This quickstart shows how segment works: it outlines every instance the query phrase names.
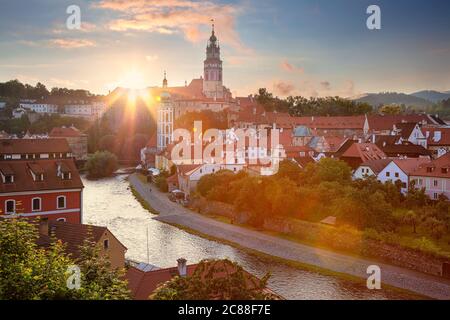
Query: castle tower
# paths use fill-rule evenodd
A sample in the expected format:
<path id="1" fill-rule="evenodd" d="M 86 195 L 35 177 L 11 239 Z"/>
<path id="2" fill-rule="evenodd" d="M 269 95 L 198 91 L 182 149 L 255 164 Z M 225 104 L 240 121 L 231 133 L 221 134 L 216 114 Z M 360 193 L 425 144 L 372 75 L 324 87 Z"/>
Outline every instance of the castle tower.
<path id="1" fill-rule="evenodd" d="M 204 60 L 203 92 L 207 97 L 212 98 L 223 98 L 224 94 L 223 90 L 222 73 L 222 62 L 220 58 L 220 48 L 217 37 L 215 35 L 214 24 L 212 24 L 212 33 L 209 39 L 206 49 L 206 60 Z"/>
<path id="2" fill-rule="evenodd" d="M 165 88 L 169 87 L 168 86 L 168 82 L 166 76 L 166 71 L 164 71 L 164 76 L 163 83 L 162 87 Z"/>
<path id="3" fill-rule="evenodd" d="M 165 90 L 163 90 L 160 96 L 159 103 L 157 107 L 158 112 L 157 127 L 157 149 L 158 151 L 162 150 L 166 148 L 168 144 L 172 143 L 174 122 L 174 109 L 171 98 L 170 94 Z M 166 73 L 164 73 L 163 88 L 167 88 L 167 84 Z"/>

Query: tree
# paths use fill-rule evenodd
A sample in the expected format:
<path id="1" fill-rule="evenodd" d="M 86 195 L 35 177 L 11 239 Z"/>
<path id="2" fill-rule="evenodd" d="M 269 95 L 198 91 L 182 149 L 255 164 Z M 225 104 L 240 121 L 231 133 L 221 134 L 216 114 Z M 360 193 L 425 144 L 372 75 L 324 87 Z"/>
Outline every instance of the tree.
<path id="1" fill-rule="evenodd" d="M 157 288 L 150 298 L 156 300 L 270 300 L 278 298 L 274 295 L 264 291 L 266 287 L 270 274 L 266 274 L 262 279 L 258 279 L 250 275 L 238 264 L 227 259 L 222 260 L 202 260 L 197 266 L 192 275 L 183 277 L 177 276 Z"/>
<path id="2" fill-rule="evenodd" d="M 391 105 L 386 105 L 381 107 L 379 110 L 381 113 L 389 115 L 397 115 L 402 113 L 402 111 L 403 111 L 401 106 L 393 104 L 389 104 Z"/>
<path id="3" fill-rule="evenodd" d="M 417 233 L 416 228 L 419 221 L 419 218 L 417 214 L 412 210 L 399 210 L 394 215 L 400 223 L 406 225 L 410 225 L 413 229 L 413 233 Z"/>
<path id="4" fill-rule="evenodd" d="M 442 237 L 445 232 L 446 228 L 446 226 L 444 222 L 437 219 L 433 217 L 428 217 L 422 222 L 421 226 L 431 234 L 433 238 L 439 239 Z"/>
<path id="5" fill-rule="evenodd" d="M 303 171 L 300 176 L 300 181 L 311 185 L 318 184 L 325 181 L 335 181 L 341 183 L 351 183 L 351 168 L 343 161 L 330 158 L 322 158 L 319 162 L 315 163 L 308 163 Z"/>
<path id="6" fill-rule="evenodd" d="M 77 261 L 81 271 L 81 282 L 83 285 L 80 289 L 75 292 L 79 299 L 100 300 L 124 300 L 130 298 L 130 293 L 127 287 L 127 282 L 123 280 L 124 274 L 124 270 L 113 270 L 109 258 L 100 254 L 99 247 L 88 237 L 84 242 L 80 249 L 81 252 L 79 261 Z"/>
<path id="7" fill-rule="evenodd" d="M 36 242 L 39 237 L 37 227 L 23 220 L 13 218 L 0 220 L 0 299 L 27 300 L 96 299 L 129 299 L 129 294 L 126 281 L 122 280 L 120 271 L 112 270 L 108 260 L 101 257 L 92 242 L 86 242 L 81 249 L 81 258 L 75 262 L 65 251 L 65 245 L 55 238 L 47 249 L 37 248 Z M 67 284 L 70 275 L 69 266 L 79 265 L 81 272 L 80 289 L 70 289 Z"/>
<path id="8" fill-rule="evenodd" d="M 41 299 L 66 299 L 71 297 L 71 293 L 66 286 L 67 270 L 72 263 L 68 256 L 64 253 L 61 243 L 56 242 L 47 250 L 37 248 L 36 243 L 38 236 L 35 227 L 28 223 L 15 219 L 3 219 L 0 224 L 0 299 L 22 300 Z"/>
<path id="9" fill-rule="evenodd" d="M 85 165 L 85 168 L 88 172 L 89 177 L 94 178 L 98 178 L 111 176 L 118 168 L 118 161 L 116 156 L 110 152 L 106 151 L 98 151 L 91 155 L 88 159 Z"/>

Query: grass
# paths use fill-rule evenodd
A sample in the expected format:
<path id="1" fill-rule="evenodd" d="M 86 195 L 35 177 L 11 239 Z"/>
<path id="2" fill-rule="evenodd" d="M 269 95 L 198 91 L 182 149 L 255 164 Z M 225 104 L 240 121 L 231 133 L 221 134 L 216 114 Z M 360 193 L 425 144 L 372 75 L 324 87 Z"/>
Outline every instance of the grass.
<path id="1" fill-rule="evenodd" d="M 243 246 L 237 243 L 227 240 L 215 237 L 198 231 L 180 224 L 158 220 L 160 221 L 173 226 L 186 232 L 208 240 L 217 242 L 228 245 L 245 252 L 250 255 L 254 256 L 264 261 L 277 263 L 286 265 L 290 267 L 320 274 L 327 276 L 335 277 L 361 285 L 365 285 L 365 280 L 355 276 L 343 273 L 296 261 L 274 256 L 252 249 Z M 430 298 L 408 290 L 399 288 L 383 283 L 383 288 L 405 295 L 408 295 L 410 299 L 419 300 L 430 299 Z"/>
<path id="2" fill-rule="evenodd" d="M 140 194 L 130 183 L 130 188 L 132 193 L 136 199 L 142 206 L 145 209 L 151 213 L 157 215 L 159 214 L 159 211 L 158 211 L 151 206 Z"/>

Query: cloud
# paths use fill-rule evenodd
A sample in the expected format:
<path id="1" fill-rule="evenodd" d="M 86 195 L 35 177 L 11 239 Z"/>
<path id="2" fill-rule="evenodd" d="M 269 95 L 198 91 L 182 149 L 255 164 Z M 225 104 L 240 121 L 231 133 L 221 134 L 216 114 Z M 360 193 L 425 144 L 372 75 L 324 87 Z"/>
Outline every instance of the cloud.
<path id="1" fill-rule="evenodd" d="M 159 59 L 159 56 L 155 54 L 153 55 L 146 55 L 145 58 L 147 61 L 151 62 L 156 60 Z"/>
<path id="2" fill-rule="evenodd" d="M 58 39 L 54 39 L 50 40 L 50 45 L 66 49 L 80 48 L 85 47 L 90 47 L 95 46 L 95 43 L 92 41 L 84 39 L 64 39 L 60 38 Z"/>
<path id="3" fill-rule="evenodd" d="M 294 73 L 298 73 L 302 74 L 304 73 L 304 69 L 301 67 L 294 66 L 294 65 L 290 63 L 286 60 L 283 60 L 280 64 L 281 69 L 288 72 Z"/>
<path id="4" fill-rule="evenodd" d="M 102 0 L 93 5 L 97 8 L 116 11 L 120 16 L 116 19 L 111 20 L 108 24 L 110 30 L 122 32 L 127 31 L 141 31 L 168 34 L 182 33 L 187 41 L 194 42 L 202 41 L 208 36 L 209 32 L 204 32 L 205 27 L 209 28 L 213 18 L 220 42 L 230 46 L 239 51 L 250 53 L 252 50 L 246 47 L 242 42 L 236 30 L 235 24 L 239 9 L 236 5 L 228 4 L 219 4 L 208 1 L 178 0 L 167 0 L 163 1 L 157 0 Z"/>
<path id="5" fill-rule="evenodd" d="M 285 96 L 292 95 L 290 94 L 294 91 L 295 87 L 292 83 L 283 81 L 277 81 L 273 83 L 274 93 L 277 95 Z"/>
<path id="6" fill-rule="evenodd" d="M 321 80 L 320 85 L 322 89 L 322 90 L 329 91 L 331 89 L 331 85 L 329 81 L 322 81 Z"/>

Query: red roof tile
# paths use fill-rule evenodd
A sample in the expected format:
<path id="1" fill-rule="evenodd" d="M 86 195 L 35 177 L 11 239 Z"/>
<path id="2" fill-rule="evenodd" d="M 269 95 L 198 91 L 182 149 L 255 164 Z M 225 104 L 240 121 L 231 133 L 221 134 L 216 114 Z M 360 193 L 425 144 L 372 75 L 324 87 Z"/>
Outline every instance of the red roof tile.
<path id="1" fill-rule="evenodd" d="M 385 158 L 386 156 L 375 144 L 367 143 L 353 143 L 342 155 L 342 157 L 351 158 L 360 158 L 364 162 L 368 160 L 372 160 Z"/>
<path id="2" fill-rule="evenodd" d="M 58 137 L 62 138 L 69 137 L 77 137 L 86 136 L 86 135 L 82 133 L 76 128 L 72 126 L 73 127 L 57 127 L 53 128 L 49 134 L 50 137 L 54 137 L 54 138 Z"/>
<path id="3" fill-rule="evenodd" d="M 49 139 L 9 139 L 1 140 L 0 145 L 0 154 L 31 154 L 54 153 L 67 153 L 71 152 L 70 148 L 66 139 L 58 138 L 53 138 Z"/>
<path id="4" fill-rule="evenodd" d="M 417 167 L 411 173 L 412 176 L 422 176 L 447 178 L 450 179 L 450 153 L 448 153 L 435 160 L 425 163 L 421 164 Z"/>
<path id="5" fill-rule="evenodd" d="M 0 183 L 0 192 L 12 192 L 33 191 L 83 188 L 83 184 L 77 170 L 74 161 L 71 159 L 60 159 L 56 160 L 39 160 L 34 162 L 21 160 L 3 161 L 0 162 L 0 171 L 13 173 L 14 177 L 14 183 Z M 71 173 L 71 179 L 67 180 L 63 180 L 59 177 L 57 175 L 58 164 L 62 164 L 65 171 L 69 170 Z M 44 181 L 34 181 L 30 172 L 30 168 L 37 170 L 44 174 Z"/>

